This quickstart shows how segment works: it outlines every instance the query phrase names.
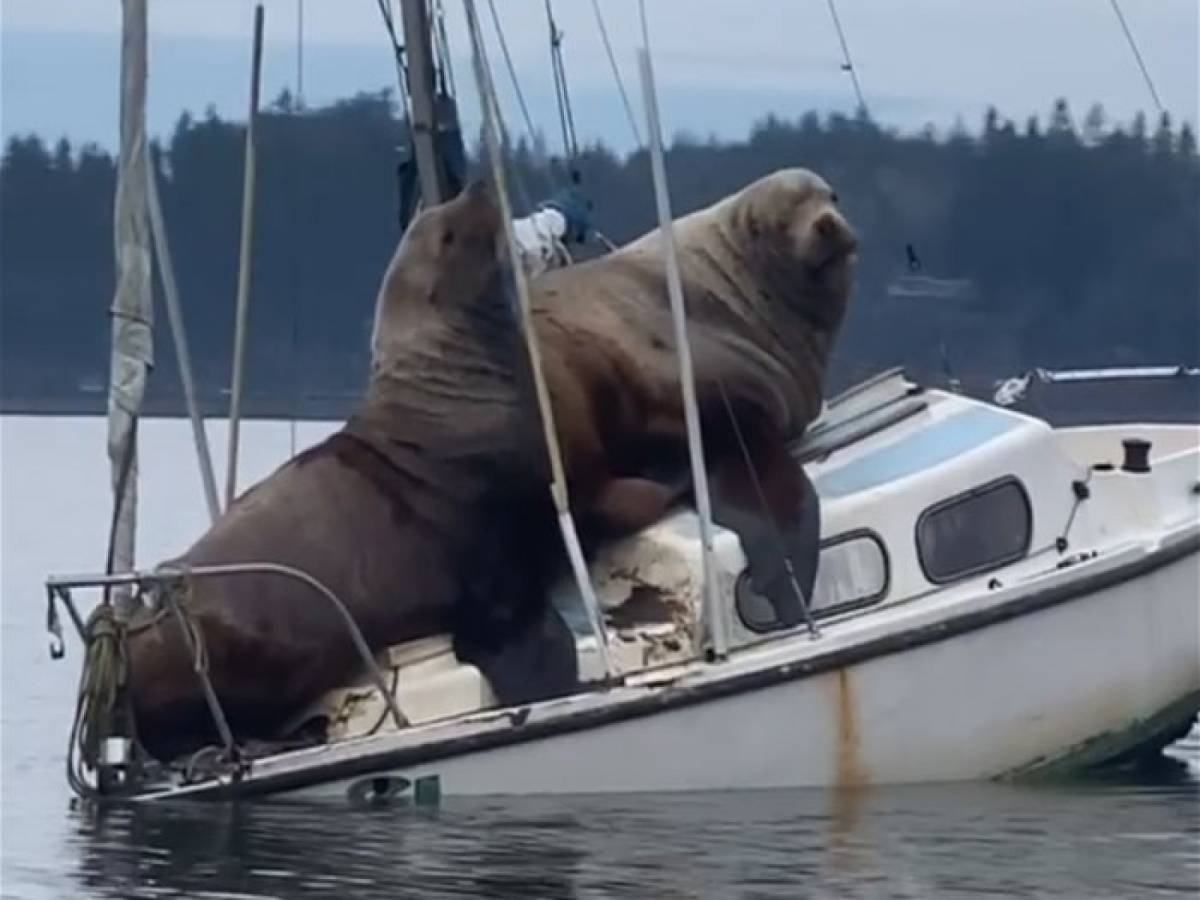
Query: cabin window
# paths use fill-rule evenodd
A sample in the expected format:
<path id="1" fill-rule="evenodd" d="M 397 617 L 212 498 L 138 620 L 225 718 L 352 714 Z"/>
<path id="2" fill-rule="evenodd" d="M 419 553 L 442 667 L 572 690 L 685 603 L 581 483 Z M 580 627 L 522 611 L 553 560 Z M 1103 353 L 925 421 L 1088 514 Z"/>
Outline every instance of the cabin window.
<path id="1" fill-rule="evenodd" d="M 992 569 L 1022 558 L 1028 551 L 1032 534 L 1032 511 L 1025 491 L 1018 479 L 1006 477 L 935 504 L 922 513 L 916 524 L 916 540 L 919 562 L 929 582 L 939 584 Z"/>
<path id="2" fill-rule="evenodd" d="M 879 602 L 887 593 L 890 580 L 889 560 L 881 538 L 872 532 L 861 530 L 837 536 L 822 543 L 813 593 L 811 610 L 815 619 Z M 767 632 L 781 627 L 770 602 L 754 590 L 749 571 L 742 571 L 735 588 L 738 614 L 746 627 L 758 632 Z"/>

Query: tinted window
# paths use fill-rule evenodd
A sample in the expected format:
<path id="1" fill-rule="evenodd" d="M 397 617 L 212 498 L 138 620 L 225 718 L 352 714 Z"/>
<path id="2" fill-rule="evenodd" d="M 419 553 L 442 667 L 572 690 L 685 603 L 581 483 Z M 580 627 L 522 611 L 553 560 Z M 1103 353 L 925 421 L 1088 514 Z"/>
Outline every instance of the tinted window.
<path id="1" fill-rule="evenodd" d="M 876 535 L 866 532 L 857 532 L 829 540 L 821 548 L 811 610 L 818 617 L 876 602 L 886 596 L 889 580 L 888 559 L 882 543 Z M 739 615 L 746 626 L 755 631 L 769 631 L 779 626 L 774 611 L 768 600 L 753 590 L 752 582 L 748 572 L 741 573 L 736 586 L 736 601 Z"/>
<path id="2" fill-rule="evenodd" d="M 976 574 L 1021 558 L 1027 551 L 1031 540 L 1032 518 L 1030 505 L 1024 490 L 1017 480 L 1009 478 L 980 487 L 932 506 L 921 515 L 916 526 L 916 538 L 919 560 L 927 578 L 933 583 L 942 583 L 971 574 Z"/>

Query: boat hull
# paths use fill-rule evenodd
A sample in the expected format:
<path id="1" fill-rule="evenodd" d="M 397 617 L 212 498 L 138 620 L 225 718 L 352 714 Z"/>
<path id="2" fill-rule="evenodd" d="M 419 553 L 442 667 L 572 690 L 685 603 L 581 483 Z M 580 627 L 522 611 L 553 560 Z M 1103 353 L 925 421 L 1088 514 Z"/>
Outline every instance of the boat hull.
<path id="1" fill-rule="evenodd" d="M 1052 602 L 1022 605 L 1021 598 L 992 608 L 982 621 L 923 630 L 921 638 L 896 642 L 835 667 L 819 668 L 765 684 L 649 709 L 555 732 L 551 727 L 530 730 L 528 737 L 463 745 L 428 761 L 399 766 L 381 765 L 340 778 L 335 767 L 256 785 L 253 777 L 220 793 L 286 793 L 297 798 L 335 800 L 394 795 L 387 785 L 435 784 L 439 796 L 708 790 L 796 787 L 855 788 L 873 785 L 1036 776 L 1093 766 L 1168 740 L 1200 710 L 1200 561 L 1193 538 L 1187 545 L 1123 567 L 1135 573 L 1084 578 Z"/>

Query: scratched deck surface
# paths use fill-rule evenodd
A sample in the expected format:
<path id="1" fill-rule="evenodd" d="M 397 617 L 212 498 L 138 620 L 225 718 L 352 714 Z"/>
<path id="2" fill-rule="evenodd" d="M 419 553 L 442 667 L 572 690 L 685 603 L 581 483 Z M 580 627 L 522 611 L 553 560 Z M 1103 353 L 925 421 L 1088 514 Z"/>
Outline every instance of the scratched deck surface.
<path id="1" fill-rule="evenodd" d="M 0 712 L 0 895 L 6 898 L 109 897 L 453 897 L 948 897 L 977 895 L 1091 897 L 1193 896 L 1200 885 L 1198 802 L 1200 798 L 1200 733 L 1173 747 L 1174 762 L 1154 771 L 1034 789 L 994 785 L 954 785 L 843 792 L 751 792 L 693 795 L 451 802 L 434 812 L 405 809 L 362 812 L 274 803 L 246 807 L 190 806 L 91 816 L 71 808 L 62 770 L 68 704 L 73 700 L 79 655 L 73 645 L 64 664 L 46 658 L 40 580 L 50 571 L 77 571 L 100 566 L 108 505 L 101 419 L 0 419 L 0 590 L 3 596 L 2 705 Z M 181 549 L 203 526 L 203 506 L 185 422 L 152 421 L 143 426 L 144 530 L 139 551 L 148 563 Z M 255 422 L 245 434 L 245 481 L 260 478 L 286 456 L 290 442 L 286 424 Z M 304 425 L 298 430 L 300 447 L 327 433 L 332 425 Z M 224 447 L 223 431 L 212 429 L 214 447 Z"/>

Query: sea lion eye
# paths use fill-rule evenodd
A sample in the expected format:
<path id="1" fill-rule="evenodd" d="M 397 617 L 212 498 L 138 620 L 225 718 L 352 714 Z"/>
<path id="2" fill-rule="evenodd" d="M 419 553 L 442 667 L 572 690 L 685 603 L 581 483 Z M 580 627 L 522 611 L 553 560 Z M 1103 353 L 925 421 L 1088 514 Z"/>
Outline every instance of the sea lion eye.
<path id="1" fill-rule="evenodd" d="M 835 204 L 839 202 L 839 198 L 837 192 L 830 192 L 830 201 Z"/>
<path id="2" fill-rule="evenodd" d="M 441 242 L 443 246 L 448 246 L 454 243 L 455 237 L 454 230 L 447 230 L 443 233 Z"/>

